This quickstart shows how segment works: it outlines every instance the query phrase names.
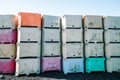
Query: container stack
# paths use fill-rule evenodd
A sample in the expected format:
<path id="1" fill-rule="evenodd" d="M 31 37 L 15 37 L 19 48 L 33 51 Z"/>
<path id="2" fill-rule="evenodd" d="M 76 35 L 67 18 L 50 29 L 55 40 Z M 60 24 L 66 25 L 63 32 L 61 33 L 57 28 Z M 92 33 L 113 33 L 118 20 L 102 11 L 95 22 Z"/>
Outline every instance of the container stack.
<path id="1" fill-rule="evenodd" d="M 105 69 L 105 64 L 104 49 L 104 44 L 103 33 L 104 29 L 103 31 L 103 26 L 102 21 L 103 23 L 102 16 L 91 15 L 87 15 L 85 16 L 84 17 L 84 34 L 85 50 L 85 66 L 86 64 L 85 69 L 87 73 L 88 73 L 96 71 L 103 71 L 104 73 Z"/>
<path id="2" fill-rule="evenodd" d="M 66 15 L 62 16 L 62 53 L 63 57 L 62 61 L 63 65 L 61 66 L 63 66 L 63 70 L 64 74 L 71 73 L 76 73 L 80 72 L 84 73 L 84 60 L 83 56 L 84 58 L 83 51 L 83 36 L 82 21 L 82 16 L 80 15 Z"/>
<path id="3" fill-rule="evenodd" d="M 104 22 L 105 36 L 104 34 L 105 40 L 105 54 L 107 59 L 106 62 L 106 66 L 107 72 L 111 72 L 109 73 L 116 72 L 120 72 L 120 17 L 116 16 L 107 16 L 104 18 Z"/>
<path id="4" fill-rule="evenodd" d="M 14 15 L 0 15 L 0 74 L 14 74 L 15 72 L 15 65 L 16 51 L 17 34 L 17 29 L 16 31 L 17 25 L 17 17 Z"/>
<path id="5" fill-rule="evenodd" d="M 58 16 L 47 15 L 43 15 L 42 22 L 42 72 L 51 71 L 61 71 L 61 39 L 60 35 L 61 31 L 60 22 L 60 17 Z"/>
<path id="6" fill-rule="evenodd" d="M 16 67 L 16 71 L 15 75 L 18 76 L 22 74 L 24 74 L 28 75 L 34 73 L 39 74 L 40 72 L 40 54 L 41 56 L 40 52 L 41 54 L 40 50 L 41 38 L 41 15 L 37 13 L 31 13 L 23 12 L 19 12 L 18 16 L 19 16 L 18 32 L 18 36 L 17 49 Z"/>

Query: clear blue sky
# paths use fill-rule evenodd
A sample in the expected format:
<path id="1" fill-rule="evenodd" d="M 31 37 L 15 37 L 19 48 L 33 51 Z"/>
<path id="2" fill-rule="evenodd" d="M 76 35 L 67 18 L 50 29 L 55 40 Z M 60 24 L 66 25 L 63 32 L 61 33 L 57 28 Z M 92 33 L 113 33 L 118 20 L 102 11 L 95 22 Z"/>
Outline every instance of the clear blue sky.
<path id="1" fill-rule="evenodd" d="M 101 15 L 105 16 L 107 15 L 116 16 L 120 16 L 120 0 L 1 0 L 0 3 L 0 14 L 16 14 L 20 11 L 29 12 L 35 12 L 44 14 L 55 15 L 73 14 L 82 15 Z"/>

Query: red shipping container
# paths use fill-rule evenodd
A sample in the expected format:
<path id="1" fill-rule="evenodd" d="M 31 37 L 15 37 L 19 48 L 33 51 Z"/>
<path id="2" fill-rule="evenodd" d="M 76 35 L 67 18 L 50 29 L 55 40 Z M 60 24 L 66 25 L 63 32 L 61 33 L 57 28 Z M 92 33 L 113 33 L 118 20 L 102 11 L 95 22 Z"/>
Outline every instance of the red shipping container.
<path id="1" fill-rule="evenodd" d="M 0 29 L 0 43 L 11 43 L 16 44 L 17 40 L 17 30 L 15 29 Z"/>
<path id="2" fill-rule="evenodd" d="M 25 12 L 20 12 L 18 13 L 19 17 L 19 27 L 41 27 L 41 15 L 37 13 L 33 13 Z"/>
<path id="3" fill-rule="evenodd" d="M 42 60 L 42 72 L 49 71 L 61 71 L 61 57 L 43 57 Z"/>
<path id="4" fill-rule="evenodd" d="M 5 74 L 14 74 L 15 72 L 15 59 L 0 59 L 0 73 Z"/>

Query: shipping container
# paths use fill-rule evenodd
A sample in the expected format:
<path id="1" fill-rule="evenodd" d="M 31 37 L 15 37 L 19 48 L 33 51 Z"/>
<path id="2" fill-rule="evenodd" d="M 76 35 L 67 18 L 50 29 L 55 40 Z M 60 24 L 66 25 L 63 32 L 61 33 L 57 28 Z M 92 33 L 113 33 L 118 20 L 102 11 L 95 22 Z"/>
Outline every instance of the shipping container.
<path id="1" fill-rule="evenodd" d="M 103 30 L 101 30 L 95 29 L 97 30 L 94 29 L 90 30 L 92 29 L 87 30 L 89 29 L 85 30 L 85 36 L 84 34 L 85 38 L 84 36 L 85 40 L 85 43 L 94 42 L 94 43 L 99 42 L 103 42 Z"/>
<path id="2" fill-rule="evenodd" d="M 61 71 L 61 57 L 42 57 L 42 72 L 49 71 Z"/>
<path id="3" fill-rule="evenodd" d="M 0 74 L 14 74 L 15 72 L 15 60 L 13 59 L 0 59 Z"/>
<path id="4" fill-rule="evenodd" d="M 85 44 L 85 57 L 104 57 L 104 44 L 102 43 L 96 43 L 98 44 L 94 43 L 88 43 L 90 44 Z"/>
<path id="5" fill-rule="evenodd" d="M 16 51 L 17 49 L 15 44 L 0 44 L 0 58 L 15 58 L 16 56 Z"/>
<path id="6" fill-rule="evenodd" d="M 47 15 L 43 15 L 42 24 L 43 27 L 54 28 L 60 28 L 60 17 L 58 16 Z"/>
<path id="7" fill-rule="evenodd" d="M 67 28 L 82 28 L 82 15 L 66 15 L 62 16 L 62 27 Z"/>
<path id="8" fill-rule="evenodd" d="M 19 27 L 37 27 L 41 28 L 41 14 L 37 13 L 24 12 L 20 12 L 18 13 L 19 19 L 19 24 L 18 22 Z"/>
<path id="9" fill-rule="evenodd" d="M 62 63 L 63 61 L 63 70 L 64 74 L 71 73 L 78 73 L 80 72 L 84 73 L 84 58 L 70 58 L 66 59 L 63 59 Z"/>
<path id="10" fill-rule="evenodd" d="M 110 43 L 112 44 L 109 44 L 105 45 L 105 54 L 107 58 L 114 57 L 120 57 L 120 44 Z"/>
<path id="11" fill-rule="evenodd" d="M 87 69 L 85 69 L 87 73 L 99 71 L 101 71 L 105 72 L 105 58 L 86 58 L 85 62 L 86 68 Z"/>
<path id="12" fill-rule="evenodd" d="M 114 72 L 120 72 L 120 58 L 108 58 L 106 62 L 106 66 L 107 72 L 111 73 Z"/>
<path id="13" fill-rule="evenodd" d="M 14 15 L 0 15 L 0 28 L 4 29 L 5 28 L 6 28 L 9 29 L 7 28 L 14 29 L 16 28 L 18 23 L 17 22 L 17 17 Z"/>
<path id="14" fill-rule="evenodd" d="M 105 32 L 104 39 L 105 37 L 105 42 L 106 44 L 111 43 L 117 43 L 118 42 L 119 44 L 120 40 L 120 30 L 106 30 Z"/>
<path id="15" fill-rule="evenodd" d="M 63 43 L 70 42 L 83 42 L 83 30 L 81 29 L 64 29 L 66 30 L 62 30 L 62 41 Z"/>
<path id="16" fill-rule="evenodd" d="M 3 43 L 1 44 L 6 43 L 11 43 L 15 44 L 17 41 L 17 30 L 15 29 L 0 29 L 0 43 Z"/>
<path id="17" fill-rule="evenodd" d="M 97 29 L 102 28 L 103 28 L 102 21 L 102 16 L 94 15 L 88 15 L 84 16 L 84 28 L 99 28 Z"/>
<path id="18" fill-rule="evenodd" d="M 16 70 L 15 75 L 18 76 L 23 74 L 27 75 L 32 74 L 39 74 L 40 72 L 40 58 L 25 58 L 23 59 L 16 59 Z"/>
<path id="19" fill-rule="evenodd" d="M 61 56 L 61 46 L 60 45 L 62 44 L 58 43 L 43 43 L 42 48 L 42 56 Z"/>
<path id="20" fill-rule="evenodd" d="M 53 42 L 51 41 L 56 41 L 60 42 L 61 38 L 60 40 L 60 33 L 61 35 L 60 29 L 43 29 L 43 35 L 42 33 L 43 37 L 43 41 L 48 41 Z"/>
<path id="21" fill-rule="evenodd" d="M 18 43 L 17 46 L 17 58 L 21 58 L 24 57 L 22 58 L 29 57 L 40 57 L 41 53 L 40 55 L 41 51 L 40 53 L 41 47 L 40 49 L 40 44 L 36 43 Z"/>
<path id="22" fill-rule="evenodd" d="M 40 43 L 41 39 L 41 30 L 38 28 L 31 28 L 22 27 L 18 28 L 18 43 L 27 42 L 31 42 Z"/>
<path id="23" fill-rule="evenodd" d="M 104 26 L 105 30 L 110 29 L 120 29 L 120 16 L 106 16 L 104 19 Z"/>
<path id="24" fill-rule="evenodd" d="M 62 54 L 64 58 L 71 57 L 83 57 L 83 43 L 66 43 L 68 44 L 63 44 L 62 47 Z"/>

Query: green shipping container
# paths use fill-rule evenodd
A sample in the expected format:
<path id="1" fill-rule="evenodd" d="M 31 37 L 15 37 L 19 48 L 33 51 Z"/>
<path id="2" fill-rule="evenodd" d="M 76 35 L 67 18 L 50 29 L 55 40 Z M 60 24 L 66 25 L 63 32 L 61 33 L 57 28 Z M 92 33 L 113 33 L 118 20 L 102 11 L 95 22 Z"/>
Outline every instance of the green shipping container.
<path id="1" fill-rule="evenodd" d="M 105 72 L 105 58 L 86 58 L 85 62 L 86 68 L 85 68 L 87 73 L 93 72 L 96 71 L 101 71 Z"/>

